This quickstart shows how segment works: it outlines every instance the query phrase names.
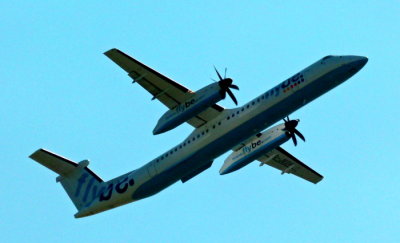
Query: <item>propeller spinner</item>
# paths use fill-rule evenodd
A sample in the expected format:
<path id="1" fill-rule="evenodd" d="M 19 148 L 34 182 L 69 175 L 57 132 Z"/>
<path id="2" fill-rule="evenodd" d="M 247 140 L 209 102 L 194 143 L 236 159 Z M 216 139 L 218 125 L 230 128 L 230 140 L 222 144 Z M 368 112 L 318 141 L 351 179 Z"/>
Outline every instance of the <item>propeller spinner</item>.
<path id="1" fill-rule="evenodd" d="M 284 130 L 286 130 L 289 134 L 292 139 L 295 146 L 297 146 L 297 142 L 296 135 L 302 140 L 305 142 L 305 138 L 304 137 L 296 128 L 300 120 L 298 119 L 294 120 L 290 120 L 289 116 L 287 116 L 286 120 L 284 117 L 285 126 Z"/>
<path id="2" fill-rule="evenodd" d="M 237 99 L 236 98 L 230 89 L 232 88 L 233 89 L 239 90 L 239 87 L 236 85 L 232 84 L 233 82 L 234 81 L 230 78 L 226 78 L 226 73 L 227 69 L 225 67 L 225 71 L 224 78 L 222 78 L 222 77 L 214 65 L 214 68 L 220 80 L 218 82 L 221 89 L 221 95 L 224 100 L 226 96 L 226 93 L 229 93 L 228 94 L 235 104 L 238 105 Z"/>

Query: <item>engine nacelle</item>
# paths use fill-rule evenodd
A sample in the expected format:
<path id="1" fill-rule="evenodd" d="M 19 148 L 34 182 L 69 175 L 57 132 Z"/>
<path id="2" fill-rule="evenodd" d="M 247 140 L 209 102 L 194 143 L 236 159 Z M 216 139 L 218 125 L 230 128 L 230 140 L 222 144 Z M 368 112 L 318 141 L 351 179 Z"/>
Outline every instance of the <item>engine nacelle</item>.
<path id="1" fill-rule="evenodd" d="M 215 82 L 197 91 L 194 95 L 184 102 L 173 109 L 166 112 L 159 120 L 156 126 L 153 131 L 154 135 L 162 133 L 170 130 L 176 127 L 202 112 L 218 102 L 223 99 L 221 93 L 221 89 L 218 82 Z"/>
<path id="2" fill-rule="evenodd" d="M 222 175 L 230 173 L 239 169 L 245 166 L 251 162 L 255 160 L 264 154 L 274 149 L 289 140 L 290 136 L 287 131 L 284 130 L 286 124 L 281 124 L 271 128 L 264 132 L 259 135 L 240 149 L 232 153 L 225 161 L 219 172 Z"/>

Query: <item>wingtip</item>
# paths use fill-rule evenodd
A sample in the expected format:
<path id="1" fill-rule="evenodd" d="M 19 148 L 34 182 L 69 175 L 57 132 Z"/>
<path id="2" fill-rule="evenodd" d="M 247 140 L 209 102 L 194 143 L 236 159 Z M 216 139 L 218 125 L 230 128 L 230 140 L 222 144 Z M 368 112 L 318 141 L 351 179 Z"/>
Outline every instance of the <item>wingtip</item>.
<path id="1" fill-rule="evenodd" d="M 38 152 L 40 152 L 44 150 L 43 148 L 38 148 L 40 149 L 35 150 L 33 153 L 28 156 L 30 158 L 34 160 L 35 156 Z"/>
<path id="2" fill-rule="evenodd" d="M 103 53 L 103 54 L 107 56 L 108 54 L 117 50 L 119 49 L 113 48 L 112 48 L 108 50 Z"/>

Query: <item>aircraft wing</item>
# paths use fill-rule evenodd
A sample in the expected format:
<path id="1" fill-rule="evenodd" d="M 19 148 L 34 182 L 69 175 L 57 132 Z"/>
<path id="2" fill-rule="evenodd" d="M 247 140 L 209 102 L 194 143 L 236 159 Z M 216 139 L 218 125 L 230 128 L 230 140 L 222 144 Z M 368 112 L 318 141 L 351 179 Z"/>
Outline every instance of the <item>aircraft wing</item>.
<path id="1" fill-rule="evenodd" d="M 194 92 L 180 84 L 161 74 L 136 60 L 119 50 L 115 48 L 103 53 L 128 73 L 129 76 L 137 83 L 145 89 L 152 95 L 153 99 L 157 99 L 170 109 L 173 109 L 180 104 L 187 100 L 194 95 Z M 186 122 L 196 128 L 203 125 L 217 116 L 224 110 L 224 108 L 216 104 Z"/>
<path id="2" fill-rule="evenodd" d="M 266 164 L 275 168 L 282 171 L 282 174 L 287 173 L 293 174 L 299 177 L 311 182 L 315 184 L 322 180 L 324 177 L 306 165 L 286 151 L 280 147 L 277 148 L 269 152 L 257 159 L 257 160 L 261 162 L 260 166 Z"/>

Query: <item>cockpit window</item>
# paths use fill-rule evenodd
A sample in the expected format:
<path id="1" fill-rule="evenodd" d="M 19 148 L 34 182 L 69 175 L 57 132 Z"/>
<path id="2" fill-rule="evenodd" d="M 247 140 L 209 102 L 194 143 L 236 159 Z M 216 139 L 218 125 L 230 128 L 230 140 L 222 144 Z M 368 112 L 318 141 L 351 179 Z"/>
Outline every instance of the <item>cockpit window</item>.
<path id="1" fill-rule="evenodd" d="M 329 56 L 326 56 L 322 59 L 323 61 L 328 59 L 334 56 L 331 55 L 327 55 Z"/>

